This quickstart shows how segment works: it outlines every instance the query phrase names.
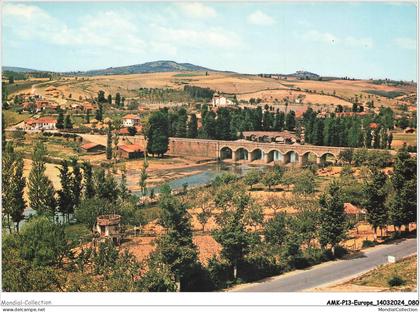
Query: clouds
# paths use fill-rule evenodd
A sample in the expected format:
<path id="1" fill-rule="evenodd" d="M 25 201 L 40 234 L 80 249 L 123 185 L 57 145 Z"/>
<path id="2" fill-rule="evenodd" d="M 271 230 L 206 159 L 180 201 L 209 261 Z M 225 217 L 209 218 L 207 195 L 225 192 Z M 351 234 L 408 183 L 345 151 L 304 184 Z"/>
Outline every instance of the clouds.
<path id="1" fill-rule="evenodd" d="M 93 14 L 84 14 L 74 18 L 78 22 L 69 24 L 51 15 L 46 11 L 34 5 L 16 4 L 10 3 L 5 6 L 3 11 L 4 25 L 8 29 L 6 37 L 22 42 L 35 41 L 60 46 L 66 46 L 88 50 L 99 53 L 103 50 L 133 54 L 156 52 L 157 53 L 166 53 L 172 56 L 177 54 L 180 48 L 187 47 L 214 49 L 226 49 L 238 47 L 243 43 L 238 34 L 218 26 L 210 27 L 198 24 L 194 26 L 181 26 L 184 19 L 176 15 L 170 17 L 161 15 L 161 10 L 153 14 L 143 14 L 122 9 L 102 11 L 98 11 Z M 182 14 L 187 14 L 193 18 L 217 16 L 215 10 L 200 3 L 177 4 Z M 179 23 L 170 23 L 172 18 Z"/>
<path id="2" fill-rule="evenodd" d="M 406 37 L 398 37 L 393 40 L 394 44 L 398 47 L 403 49 L 414 50 L 417 48 L 417 41 L 414 39 Z"/>
<path id="3" fill-rule="evenodd" d="M 269 26 L 275 24 L 275 19 L 270 16 L 266 14 L 259 10 L 257 10 L 247 16 L 247 22 L 254 25 L 263 26 Z"/>
<path id="4" fill-rule="evenodd" d="M 180 10 L 186 15 L 193 18 L 209 18 L 214 17 L 217 15 L 216 10 L 202 3 L 196 2 L 197 3 L 189 2 L 187 3 L 178 3 L 177 5 Z"/>
<path id="5" fill-rule="evenodd" d="M 303 34 L 302 38 L 307 41 L 317 42 L 327 44 L 331 46 L 340 46 L 358 48 L 373 48 L 374 44 L 372 39 L 368 37 L 360 37 L 348 36 L 338 37 L 338 36 L 328 32 L 320 32 L 316 30 L 310 30 Z"/>

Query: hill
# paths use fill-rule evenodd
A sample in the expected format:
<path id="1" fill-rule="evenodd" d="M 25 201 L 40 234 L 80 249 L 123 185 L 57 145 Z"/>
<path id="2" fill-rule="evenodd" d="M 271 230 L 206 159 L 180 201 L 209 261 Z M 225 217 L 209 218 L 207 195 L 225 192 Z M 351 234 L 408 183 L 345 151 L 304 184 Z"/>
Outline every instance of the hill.
<path id="1" fill-rule="evenodd" d="M 19 67 L 7 66 L 3 66 L 2 69 L 3 72 L 9 71 L 14 72 L 20 73 L 37 72 L 41 70 L 38 70 L 32 69 Z"/>
<path id="2" fill-rule="evenodd" d="M 169 72 L 192 71 L 214 71 L 214 70 L 200 66 L 188 63 L 179 63 L 172 61 L 168 61 L 163 60 L 159 61 L 149 62 L 146 63 L 127 66 L 117 67 L 112 67 L 105 69 L 91 70 L 83 73 L 90 76 L 107 75 L 114 75 L 133 74 L 146 73 Z"/>

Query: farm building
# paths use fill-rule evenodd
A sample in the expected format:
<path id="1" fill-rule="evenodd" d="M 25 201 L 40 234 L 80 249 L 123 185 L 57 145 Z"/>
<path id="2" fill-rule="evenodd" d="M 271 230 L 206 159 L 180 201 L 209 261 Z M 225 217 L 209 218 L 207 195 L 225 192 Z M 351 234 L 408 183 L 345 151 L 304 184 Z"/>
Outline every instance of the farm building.
<path id="1" fill-rule="evenodd" d="M 95 230 L 98 235 L 100 239 L 111 239 L 115 243 L 119 244 L 121 240 L 121 228 L 120 224 L 121 220 L 121 215 L 112 214 L 108 215 L 102 215 L 97 217 Z"/>
<path id="2" fill-rule="evenodd" d="M 118 153 L 120 158 L 131 159 L 136 158 L 143 157 L 144 153 L 141 146 L 136 144 L 128 144 L 126 145 L 122 145 L 118 146 Z"/>
<path id="3" fill-rule="evenodd" d="M 215 93 L 213 96 L 211 103 L 214 106 L 221 106 L 232 105 L 234 104 L 232 100 L 227 97 L 222 95 L 218 93 Z"/>
<path id="4" fill-rule="evenodd" d="M 95 143 L 87 143 L 80 146 L 82 152 L 91 153 L 96 153 L 105 152 L 106 148 L 104 145 Z"/>
<path id="5" fill-rule="evenodd" d="M 300 142 L 300 138 L 299 138 L 295 135 L 287 131 L 245 131 L 243 132 L 242 132 L 244 139 L 251 141 L 258 142 L 273 142 L 287 144 L 299 143 Z"/>
<path id="6" fill-rule="evenodd" d="M 55 119 L 51 117 L 41 117 L 37 119 L 30 118 L 29 120 L 25 121 L 25 129 L 28 130 L 52 130 L 56 129 L 56 123 L 57 123 L 56 119 Z"/>
<path id="7" fill-rule="evenodd" d="M 123 126 L 125 127 L 129 127 L 140 126 L 140 122 L 141 120 L 139 116 L 132 114 L 128 114 L 122 118 L 123 120 Z"/>

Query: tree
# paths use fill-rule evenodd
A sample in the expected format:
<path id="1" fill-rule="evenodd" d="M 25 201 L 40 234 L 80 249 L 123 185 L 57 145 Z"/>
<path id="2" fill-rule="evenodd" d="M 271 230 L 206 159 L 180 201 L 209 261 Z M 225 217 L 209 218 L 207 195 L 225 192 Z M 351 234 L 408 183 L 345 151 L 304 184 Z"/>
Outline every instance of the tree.
<path id="1" fill-rule="evenodd" d="M 71 120 L 70 115 L 66 115 L 64 122 L 64 128 L 67 129 L 72 129 L 73 127 L 72 121 Z"/>
<path id="2" fill-rule="evenodd" d="M 64 116 L 62 111 L 61 109 L 57 117 L 56 128 L 59 129 L 63 129 L 64 127 Z"/>
<path id="3" fill-rule="evenodd" d="M 115 96 L 115 106 L 119 108 L 121 104 L 121 96 L 119 92 L 117 92 Z"/>
<path id="4" fill-rule="evenodd" d="M 147 177 L 148 179 L 147 169 L 149 165 L 148 164 L 147 157 L 148 156 L 144 155 L 144 159 L 142 168 L 140 174 L 139 185 L 143 196 L 146 196 L 147 192 Z"/>
<path id="5" fill-rule="evenodd" d="M 66 240 L 63 226 L 58 224 L 54 224 L 51 220 L 44 216 L 40 216 L 31 220 L 22 227 L 21 236 L 21 246 L 20 250 L 22 258 L 40 266 L 55 265 L 61 264 L 63 257 L 69 253 L 69 247 Z"/>
<path id="6" fill-rule="evenodd" d="M 371 174 L 369 180 L 366 181 L 363 189 L 364 197 L 363 206 L 366 210 L 367 214 L 367 220 L 371 225 L 373 229 L 374 235 L 374 240 L 376 240 L 376 234 L 377 228 L 382 228 L 386 226 L 387 218 L 387 212 L 386 208 L 385 203 L 387 196 L 387 191 L 385 187 L 387 179 L 386 175 L 382 172 L 376 168 L 371 168 Z"/>
<path id="7" fill-rule="evenodd" d="M 89 229 L 93 231 L 93 228 L 96 223 L 96 219 L 99 215 L 107 213 L 109 210 L 106 200 L 99 198 L 94 197 L 92 198 L 87 198 L 83 200 L 79 206 L 75 208 L 75 217 L 77 221 L 81 223 L 86 225 Z"/>
<path id="8" fill-rule="evenodd" d="M 259 241 L 258 234 L 252 233 L 246 231 L 246 226 L 244 222 L 244 218 L 245 210 L 250 203 L 250 197 L 243 192 L 239 192 L 231 199 L 233 206 L 233 210 L 225 214 L 221 223 L 219 218 L 219 228 L 213 231 L 212 235 L 217 242 L 222 246 L 221 254 L 233 267 L 234 278 L 236 279 L 238 267 L 244 259 L 245 255 L 249 252 L 250 248 L 258 241 Z"/>
<path id="9" fill-rule="evenodd" d="M 263 175 L 262 180 L 263 185 L 267 186 L 269 190 L 270 191 L 271 191 L 271 187 L 280 183 L 280 175 L 273 170 L 269 170 L 271 171 L 268 171 Z"/>
<path id="10" fill-rule="evenodd" d="M 125 167 L 121 169 L 121 179 L 119 185 L 119 190 L 118 192 L 121 200 L 126 200 L 127 196 L 129 195 L 129 191 L 127 187 L 127 179 L 126 174 L 127 172 Z"/>
<path id="11" fill-rule="evenodd" d="M 198 254 L 197 249 L 192 240 L 192 230 L 190 221 L 190 217 L 187 211 L 187 206 L 177 198 L 172 195 L 170 187 L 166 185 L 162 187 L 160 201 L 159 205 L 162 210 L 162 214 L 159 223 L 167 229 L 166 233 L 157 239 L 156 246 L 156 251 L 151 258 L 159 259 L 162 264 L 166 264 L 176 279 L 179 283 L 179 290 L 184 290 L 191 277 L 194 267 L 198 265 Z"/>
<path id="12" fill-rule="evenodd" d="M 287 234 L 287 229 L 288 225 L 286 213 L 277 213 L 265 224 L 264 229 L 264 238 L 266 242 L 275 247 L 281 247 L 285 241 Z"/>
<path id="13" fill-rule="evenodd" d="M 45 147 L 42 142 L 38 142 L 35 146 L 34 151 L 32 157 L 32 167 L 29 176 L 29 181 L 28 185 L 29 191 L 29 197 L 30 207 L 35 210 L 39 214 L 45 214 L 54 215 L 56 207 L 56 201 L 54 196 L 55 192 L 52 183 L 45 174 L 45 164 L 44 157 L 46 153 Z"/>
<path id="14" fill-rule="evenodd" d="M 11 74 L 8 78 L 8 80 L 9 84 L 13 84 L 14 82 L 14 76 L 12 75 Z"/>
<path id="15" fill-rule="evenodd" d="M 103 90 L 99 90 L 98 93 L 98 101 L 99 103 L 103 103 L 106 102 L 105 96 L 105 92 Z"/>
<path id="16" fill-rule="evenodd" d="M 112 105 L 112 96 L 110 93 L 108 96 L 108 104 L 111 105 Z"/>
<path id="17" fill-rule="evenodd" d="M 394 171 L 391 179 L 394 191 L 394 195 L 391 201 L 391 205 L 389 209 L 390 222 L 400 230 L 401 226 L 404 224 L 407 231 L 409 223 L 416 222 L 417 216 L 417 193 L 416 189 L 417 181 L 417 168 L 416 159 L 411 158 L 407 150 L 405 145 L 397 154 L 394 166 Z"/>
<path id="18" fill-rule="evenodd" d="M 253 186 L 259 182 L 261 178 L 261 172 L 255 169 L 252 169 L 245 174 L 244 179 L 244 183 L 249 186 L 252 191 Z"/>
<path id="19" fill-rule="evenodd" d="M 330 244 L 333 255 L 335 255 L 335 246 L 345 237 L 346 231 L 346 220 L 344 212 L 344 204 L 342 197 L 341 190 L 337 182 L 333 181 L 328 187 L 327 191 L 321 195 L 319 202 L 320 204 L 320 223 L 319 238 L 321 246 L 324 248 Z"/>
<path id="20" fill-rule="evenodd" d="M 71 207 L 70 213 L 74 213 L 74 208 L 77 207 L 80 203 L 82 195 L 82 184 L 83 176 L 81 170 L 80 164 L 78 163 L 77 158 L 71 158 L 72 174 L 71 185 L 70 183 L 71 189 L 71 193 L 73 205 L 73 207 Z"/>
<path id="21" fill-rule="evenodd" d="M 286 129 L 290 131 L 294 130 L 296 123 L 295 112 L 293 111 L 289 111 L 286 116 L 286 126 L 285 124 Z"/>
<path id="22" fill-rule="evenodd" d="M 181 108 L 178 112 L 178 117 L 176 127 L 176 137 L 186 137 L 187 135 L 187 122 L 188 116 L 186 110 L 183 108 Z"/>
<path id="23" fill-rule="evenodd" d="M 7 225 L 11 233 L 10 221 L 10 217 L 12 222 L 16 223 L 16 231 L 19 232 L 19 222 L 25 218 L 23 214 L 26 204 L 23 196 L 26 183 L 25 177 L 23 177 L 23 159 L 20 153 L 15 153 L 12 143 L 7 143 L 3 154 L 2 163 L 2 200 L 3 214 L 7 215 L 8 220 Z"/>
<path id="24" fill-rule="evenodd" d="M 205 132 L 205 137 L 209 139 L 216 139 L 217 136 L 216 131 L 217 124 L 216 120 L 216 116 L 214 112 L 213 111 L 209 111 L 206 115 L 206 117 L 203 124 L 204 134 Z"/>
<path id="25" fill-rule="evenodd" d="M 311 194 L 315 192 L 315 175 L 310 170 L 306 169 L 299 173 L 294 180 L 294 185 L 293 192 L 299 194 L 307 194 L 305 195 Z"/>
<path id="26" fill-rule="evenodd" d="M 84 199 L 86 199 L 91 198 L 95 196 L 95 191 L 93 177 L 93 173 L 92 166 L 89 161 L 84 161 L 82 165 L 83 173 L 83 179 Z"/>
<path id="27" fill-rule="evenodd" d="M 145 133 L 147 140 L 147 152 L 152 154 L 152 155 L 156 154 L 159 156 L 163 156 L 168 149 L 169 142 L 168 121 L 167 115 L 160 111 L 158 111 L 151 114 L 146 127 Z"/>
<path id="28" fill-rule="evenodd" d="M 107 141 L 106 154 L 106 158 L 109 160 L 113 159 L 112 158 L 112 136 L 111 127 L 111 123 L 108 124 L 107 135 Z"/>
<path id="29" fill-rule="evenodd" d="M 198 129 L 197 118 L 195 114 L 191 114 L 190 117 L 190 119 L 188 123 L 187 132 L 187 137 L 190 138 L 196 138 L 198 134 Z"/>
<path id="30" fill-rule="evenodd" d="M 57 192 L 58 194 L 58 211 L 62 213 L 64 221 L 64 216 L 67 215 L 67 221 L 69 218 L 69 214 L 72 212 L 74 204 L 72 194 L 72 183 L 67 160 L 63 160 L 61 165 L 62 166 L 58 168 L 60 172 L 59 176 L 60 178 L 61 189 Z"/>

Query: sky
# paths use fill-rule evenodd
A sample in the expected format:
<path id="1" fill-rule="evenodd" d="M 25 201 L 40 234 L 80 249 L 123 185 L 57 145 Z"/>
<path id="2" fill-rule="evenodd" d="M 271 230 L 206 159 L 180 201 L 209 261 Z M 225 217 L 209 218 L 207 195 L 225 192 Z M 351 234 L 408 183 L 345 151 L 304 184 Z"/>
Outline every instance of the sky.
<path id="1" fill-rule="evenodd" d="M 244 73 L 292 73 L 298 70 L 305 70 L 328 76 L 346 76 L 358 78 L 387 78 L 399 80 L 416 80 L 417 43 L 415 2 L 408 3 L 384 2 L 304 2 L 299 3 L 281 2 L 156 2 L 9 2 L 2 4 L 2 66 L 16 66 L 42 70 L 63 71 L 87 70 L 130 65 L 159 60 L 170 60 L 189 63 L 219 70 L 228 70 Z"/>

